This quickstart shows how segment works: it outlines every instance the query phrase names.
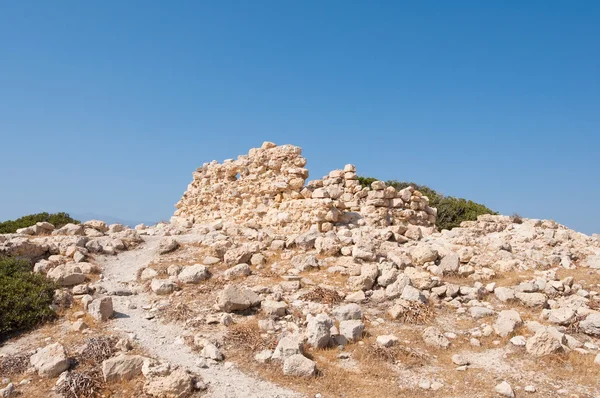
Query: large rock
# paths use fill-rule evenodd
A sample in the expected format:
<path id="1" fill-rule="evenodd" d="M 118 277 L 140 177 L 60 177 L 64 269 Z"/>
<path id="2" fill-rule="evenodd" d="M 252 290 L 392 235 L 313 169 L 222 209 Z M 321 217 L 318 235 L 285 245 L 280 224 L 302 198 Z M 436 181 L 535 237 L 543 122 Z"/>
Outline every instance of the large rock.
<path id="1" fill-rule="evenodd" d="M 52 279 L 62 286 L 71 286 L 80 284 L 84 282 L 86 278 L 82 271 L 80 267 L 74 263 L 70 263 L 66 264 L 60 265 L 51 270 L 47 274 L 48 278 Z"/>
<path id="2" fill-rule="evenodd" d="M 558 352 L 562 350 L 562 343 L 556 333 L 554 333 L 548 328 L 543 327 L 538 329 L 534 336 L 530 337 L 527 341 L 526 345 L 526 349 L 529 354 L 539 357 L 549 355 Z M 564 339 L 564 335 L 560 336 Z M 566 345 L 566 340 L 564 342 Z"/>
<path id="3" fill-rule="evenodd" d="M 109 319 L 113 316 L 114 312 L 112 298 L 110 297 L 101 297 L 93 300 L 88 306 L 88 311 L 93 318 L 100 321 L 105 321 Z"/>
<path id="4" fill-rule="evenodd" d="M 307 343 L 316 348 L 326 348 L 330 343 L 331 339 L 330 330 L 333 325 L 333 321 L 325 314 L 319 314 L 316 316 L 308 316 L 308 321 L 306 335 L 307 339 Z"/>
<path id="5" fill-rule="evenodd" d="M 85 234 L 84 228 L 82 225 L 69 223 L 58 229 L 53 231 L 53 235 L 59 235 L 80 236 L 84 236 Z"/>
<path id="6" fill-rule="evenodd" d="M 497 320 L 494 325 L 494 330 L 499 336 L 504 337 L 509 335 L 514 332 L 516 328 L 522 325 L 522 320 L 519 313 L 514 310 L 504 310 L 499 313 Z"/>
<path id="7" fill-rule="evenodd" d="M 456 273 L 458 270 L 460 265 L 459 262 L 459 258 L 458 254 L 451 253 L 441 258 L 439 266 L 439 271 L 443 274 L 449 274 Z"/>
<path id="8" fill-rule="evenodd" d="M 572 308 L 568 308 L 563 308 L 555 309 L 549 311 L 549 315 L 548 318 L 549 322 L 560 325 L 569 326 L 576 318 L 576 312 Z"/>
<path id="9" fill-rule="evenodd" d="M 179 247 L 179 242 L 173 238 L 171 237 L 167 237 L 163 239 L 162 239 L 160 243 L 159 244 L 158 253 L 161 254 L 166 254 L 171 252 L 175 250 Z"/>
<path id="10" fill-rule="evenodd" d="M 283 373 L 288 376 L 305 377 L 310 377 L 316 374 L 316 364 L 311 360 L 307 358 L 300 354 L 296 354 L 289 357 L 284 361 L 283 369 Z"/>
<path id="11" fill-rule="evenodd" d="M 284 360 L 290 356 L 298 354 L 302 354 L 303 348 L 302 337 L 294 335 L 290 335 L 282 338 L 278 343 L 276 347 L 272 356 L 272 360 Z"/>
<path id="12" fill-rule="evenodd" d="M 339 333 L 349 341 L 357 341 L 361 339 L 365 328 L 365 325 L 359 320 L 348 320 L 344 321 L 341 321 L 339 325 Z"/>
<path id="13" fill-rule="evenodd" d="M 428 262 L 432 262 L 436 260 L 438 256 L 438 252 L 432 248 L 428 245 L 424 244 L 420 244 L 412 250 L 410 253 L 412 260 L 415 265 L 420 266 Z"/>
<path id="14" fill-rule="evenodd" d="M 349 304 L 335 308 L 333 311 L 333 315 L 338 321 L 351 320 L 361 320 L 363 315 L 361 307 L 357 304 L 353 303 Z"/>
<path id="15" fill-rule="evenodd" d="M 151 283 L 151 289 L 155 294 L 160 295 L 166 295 L 170 294 L 175 291 L 176 286 L 174 282 L 169 279 L 153 279 Z"/>
<path id="16" fill-rule="evenodd" d="M 446 349 L 450 345 L 450 341 L 444 336 L 440 330 L 434 327 L 429 327 L 425 329 L 422 337 L 426 345 L 434 347 Z"/>
<path id="17" fill-rule="evenodd" d="M 288 305 L 284 302 L 271 300 L 266 300 L 261 303 L 261 308 L 263 312 L 267 315 L 277 317 L 281 317 L 286 315 Z"/>
<path id="18" fill-rule="evenodd" d="M 232 266 L 238 264 L 244 263 L 248 263 L 253 255 L 258 249 L 255 245 L 245 244 L 238 247 L 235 247 L 228 250 L 227 251 L 224 256 L 224 261 L 227 265 Z"/>
<path id="19" fill-rule="evenodd" d="M 530 293 L 516 292 L 515 297 L 519 300 L 525 305 L 529 307 L 547 307 L 547 297 L 542 293 Z"/>
<path id="20" fill-rule="evenodd" d="M 591 336 L 600 337 L 600 313 L 591 313 L 583 320 L 579 323 L 579 327 L 582 332 Z"/>
<path id="21" fill-rule="evenodd" d="M 232 285 L 228 285 L 218 294 L 217 304 L 220 309 L 226 312 L 241 311 L 261 304 L 261 297 L 248 288 L 243 287 L 239 287 Z"/>
<path id="22" fill-rule="evenodd" d="M 385 292 L 385 296 L 389 299 L 395 299 L 400 297 L 403 293 L 405 287 L 410 285 L 411 281 L 409 277 L 404 274 L 400 274 L 397 278 L 396 281 L 386 287 Z"/>
<path id="23" fill-rule="evenodd" d="M 130 355 L 120 354 L 122 355 L 105 360 L 102 364 L 102 371 L 105 382 L 113 382 L 121 380 L 130 380 L 142 374 L 142 367 L 147 358 L 136 355 Z"/>
<path id="24" fill-rule="evenodd" d="M 50 378 L 58 377 L 61 373 L 69 368 L 69 361 L 64 347 L 60 343 L 55 343 L 38 350 L 30 359 L 30 362 L 40 376 Z"/>
<path id="25" fill-rule="evenodd" d="M 189 396 L 193 393 L 195 378 L 184 370 L 180 368 L 175 370 L 168 375 L 159 377 L 154 377 L 147 380 L 144 386 L 144 393 L 152 397 L 161 398 L 184 398 Z"/>
<path id="26" fill-rule="evenodd" d="M 109 229 L 106 223 L 106 222 L 99 220 L 89 220 L 91 221 L 87 221 L 83 224 L 85 227 L 89 227 L 94 229 L 102 233 L 106 233 Z"/>
<path id="27" fill-rule="evenodd" d="M 191 266 L 185 267 L 183 269 L 178 276 L 178 280 L 183 283 L 192 284 L 196 284 L 202 281 L 209 279 L 210 274 L 206 266 L 197 264 Z"/>
<path id="28" fill-rule="evenodd" d="M 248 264 L 244 263 L 235 266 L 226 270 L 223 274 L 223 278 L 229 280 L 235 279 L 251 275 L 252 272 Z"/>

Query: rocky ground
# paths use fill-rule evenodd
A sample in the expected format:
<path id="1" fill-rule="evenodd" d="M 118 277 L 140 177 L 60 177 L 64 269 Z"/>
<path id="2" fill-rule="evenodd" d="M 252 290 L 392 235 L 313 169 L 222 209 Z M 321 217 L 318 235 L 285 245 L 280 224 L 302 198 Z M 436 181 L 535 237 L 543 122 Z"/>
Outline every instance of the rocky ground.
<path id="1" fill-rule="evenodd" d="M 194 396 L 233 397 L 353 397 L 376 396 L 487 397 L 491 396 L 590 397 L 600 396 L 600 318 L 598 294 L 600 287 L 600 239 L 577 233 L 553 222 L 484 215 L 476 222 L 465 222 L 463 227 L 398 244 L 384 229 L 364 227 L 354 230 L 281 236 L 223 221 L 202 225 L 172 223 L 134 230 L 94 222 L 45 235 L 43 231 L 1 236 L 0 251 L 34 259 L 36 272 L 43 272 L 63 285 L 57 300 L 58 320 L 29 333 L 10 339 L 0 348 L 3 396 L 70 397 L 79 389 L 96 389 L 99 395 L 115 397 L 175 397 Z"/>
<path id="2" fill-rule="evenodd" d="M 486 215 L 451 230 L 436 232 L 437 209 L 429 207 L 429 199 L 411 187 L 398 191 L 380 181 L 361 187 L 353 164 L 310 183 L 300 148 L 266 143 L 235 160 L 208 163 L 197 170 L 170 223 L 131 229 L 94 220 L 57 229 L 44 222 L 10 235 L 0 235 L 0 254 L 31 259 L 35 272 L 43 273 L 62 286 L 55 294 L 56 320 L 30 332 L 10 338 L 0 346 L 0 390 L 2 397 L 249 397 L 589 397 L 600 397 L 600 236 L 587 236 L 550 221 Z"/>

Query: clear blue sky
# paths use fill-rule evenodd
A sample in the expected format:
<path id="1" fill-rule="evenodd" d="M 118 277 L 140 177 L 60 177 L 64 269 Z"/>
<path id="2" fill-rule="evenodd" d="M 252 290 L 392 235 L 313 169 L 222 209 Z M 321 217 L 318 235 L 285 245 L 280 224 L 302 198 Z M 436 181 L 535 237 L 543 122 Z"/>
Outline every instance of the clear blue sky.
<path id="1" fill-rule="evenodd" d="M 470 198 L 503 213 L 538 218 L 550 218 L 587 233 L 600 232 L 600 155 L 600 2 L 594 1 L 210 1 L 16 1 L 0 2 L 0 221 L 43 210 L 102 214 L 135 220 L 169 219 L 195 168 L 208 160 L 232 158 L 267 140 L 302 146 L 313 179 L 348 163 L 356 164 L 361 175 L 423 183 L 448 195 Z"/>

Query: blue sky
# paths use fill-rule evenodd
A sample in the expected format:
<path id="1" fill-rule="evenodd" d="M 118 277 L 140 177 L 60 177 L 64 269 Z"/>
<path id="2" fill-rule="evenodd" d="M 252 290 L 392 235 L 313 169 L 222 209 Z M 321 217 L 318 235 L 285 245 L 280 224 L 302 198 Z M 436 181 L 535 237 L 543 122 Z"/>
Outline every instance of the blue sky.
<path id="1" fill-rule="evenodd" d="M 313 1 L 95 1 L 33 2 L 23 0 L 0 3 L 0 192 L 0 221 L 43 210 L 104 214 L 129 220 L 167 220 L 191 178 L 192 171 L 206 161 L 236 157 L 266 140 L 302 146 L 313 179 L 353 162 L 361 175 L 412 181 L 430 186 L 446 194 L 473 199 L 505 214 L 518 213 L 526 217 L 550 218 L 587 233 L 600 232 L 600 177 L 600 23 L 600 3 L 592 1 L 425 1 L 421 2 Z"/>

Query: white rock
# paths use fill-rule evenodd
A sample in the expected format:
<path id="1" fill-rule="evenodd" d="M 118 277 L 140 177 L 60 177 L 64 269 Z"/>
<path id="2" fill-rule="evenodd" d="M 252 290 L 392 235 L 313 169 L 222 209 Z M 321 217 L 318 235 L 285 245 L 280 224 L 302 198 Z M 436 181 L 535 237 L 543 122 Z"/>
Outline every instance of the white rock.
<path id="1" fill-rule="evenodd" d="M 511 386 L 505 381 L 502 382 L 495 387 L 495 392 L 504 397 L 510 398 L 514 398 L 515 396 L 514 392 Z"/>
<path id="2" fill-rule="evenodd" d="M 296 354 L 289 357 L 284 361 L 283 369 L 283 373 L 288 376 L 305 377 L 309 377 L 313 376 L 316 372 L 316 364 L 311 360 L 307 358 L 300 354 Z"/>
<path id="3" fill-rule="evenodd" d="M 61 373 L 69 368 L 69 361 L 63 346 L 58 343 L 54 343 L 40 349 L 30 358 L 30 362 L 40 376 L 49 378 L 58 377 Z"/>
<path id="4" fill-rule="evenodd" d="M 113 382 L 121 380 L 130 380 L 142 374 L 142 367 L 146 358 L 138 355 L 130 355 L 120 354 L 122 355 L 105 360 L 102 364 L 102 371 L 105 382 Z"/>

